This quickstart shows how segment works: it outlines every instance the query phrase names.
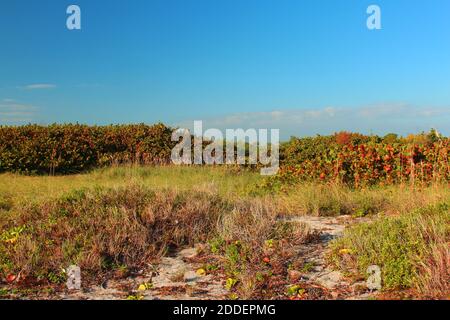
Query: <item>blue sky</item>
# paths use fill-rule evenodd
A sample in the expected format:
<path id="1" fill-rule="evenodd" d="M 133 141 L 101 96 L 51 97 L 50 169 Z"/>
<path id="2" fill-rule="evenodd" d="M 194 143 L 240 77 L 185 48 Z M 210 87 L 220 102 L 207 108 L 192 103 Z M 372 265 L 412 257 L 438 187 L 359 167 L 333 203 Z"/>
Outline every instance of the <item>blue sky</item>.
<path id="1" fill-rule="evenodd" d="M 75 122 L 97 124 L 161 121 L 171 125 L 189 126 L 192 120 L 205 120 L 205 126 L 224 128 L 249 127 L 280 128 L 282 137 L 348 130 L 382 134 L 393 131 L 402 134 L 437 128 L 449 136 L 450 128 L 450 1 L 446 0 L 340 0 L 77 0 L 3 0 L 0 5 L 0 124 L 49 123 Z M 69 31 L 66 27 L 66 8 L 71 4 L 80 5 L 82 12 L 82 31 Z M 379 5 L 382 12 L 382 30 L 371 31 L 366 28 L 366 9 L 371 4 Z"/>

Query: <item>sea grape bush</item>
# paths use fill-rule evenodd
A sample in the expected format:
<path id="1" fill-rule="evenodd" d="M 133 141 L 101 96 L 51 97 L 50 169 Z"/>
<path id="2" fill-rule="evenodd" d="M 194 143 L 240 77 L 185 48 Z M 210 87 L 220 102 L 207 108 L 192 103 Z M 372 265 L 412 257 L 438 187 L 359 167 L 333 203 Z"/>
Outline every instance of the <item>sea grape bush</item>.
<path id="1" fill-rule="evenodd" d="M 90 126 L 75 124 L 55 125 L 46 126 L 33 125 L 19 126 L 0 126 L 0 172 L 9 171 L 36 174 L 74 173 L 83 171 L 91 168 L 118 163 L 130 162 L 148 164 L 161 164 L 170 162 L 171 150 L 174 144 L 171 140 L 172 129 L 162 124 L 150 126 L 142 124 L 132 125 Z"/>
<path id="2" fill-rule="evenodd" d="M 448 182 L 450 178 L 450 143 L 448 138 L 437 138 L 432 135 L 422 139 L 422 143 L 411 142 L 411 136 L 407 139 L 398 139 L 390 135 L 385 139 L 375 136 L 355 136 L 351 134 L 345 139 L 342 133 L 332 136 L 300 139 L 294 138 L 282 147 L 282 164 L 278 175 L 267 182 L 271 187 L 275 187 L 307 180 L 330 182 L 338 182 L 355 187 L 361 187 L 378 184 L 415 183 Z"/>
<path id="3" fill-rule="evenodd" d="M 411 135 L 405 138 L 400 138 L 394 134 L 389 134 L 384 137 L 363 135 L 355 133 L 341 132 L 333 135 L 302 138 L 293 138 L 280 146 L 280 169 L 277 175 L 265 180 L 265 185 L 270 188 L 277 188 L 303 181 L 339 182 L 354 187 L 361 187 L 379 184 L 414 183 L 450 182 L 450 139 L 438 135 L 434 130 L 428 134 Z M 30 174 L 63 174 L 80 172 L 93 168 L 124 163 L 153 164 L 170 164 L 171 150 L 177 144 L 170 139 L 174 129 L 160 123 L 152 126 L 143 124 L 131 125 L 91 126 L 73 124 L 42 126 L 37 125 L 15 126 L 0 126 L 0 172 L 20 172 Z"/>
<path id="4" fill-rule="evenodd" d="M 381 139 L 375 136 L 369 137 L 356 133 L 340 132 L 333 135 L 327 136 L 321 136 L 300 138 L 292 137 L 290 141 L 282 145 L 280 150 L 281 156 L 281 163 L 285 165 L 295 165 L 309 160 L 313 160 L 319 158 L 324 158 L 335 155 L 343 146 L 351 144 L 358 145 L 362 143 L 366 143 L 372 140 Z"/>

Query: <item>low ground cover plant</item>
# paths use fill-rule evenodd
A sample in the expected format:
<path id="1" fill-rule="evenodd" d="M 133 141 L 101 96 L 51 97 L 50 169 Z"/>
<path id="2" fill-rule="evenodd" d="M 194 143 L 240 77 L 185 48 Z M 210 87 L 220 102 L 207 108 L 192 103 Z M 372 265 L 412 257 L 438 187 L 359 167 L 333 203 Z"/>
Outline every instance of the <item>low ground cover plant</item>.
<path id="1" fill-rule="evenodd" d="M 384 217 L 372 222 L 360 224 L 347 230 L 344 236 L 333 243 L 330 259 L 335 266 L 348 274 L 358 274 L 364 278 L 368 277 L 365 270 L 371 265 L 379 265 L 382 271 L 383 286 L 384 290 L 414 289 L 418 291 L 422 297 L 446 298 L 450 291 L 450 201 L 438 205 L 430 206 L 397 216 Z"/>

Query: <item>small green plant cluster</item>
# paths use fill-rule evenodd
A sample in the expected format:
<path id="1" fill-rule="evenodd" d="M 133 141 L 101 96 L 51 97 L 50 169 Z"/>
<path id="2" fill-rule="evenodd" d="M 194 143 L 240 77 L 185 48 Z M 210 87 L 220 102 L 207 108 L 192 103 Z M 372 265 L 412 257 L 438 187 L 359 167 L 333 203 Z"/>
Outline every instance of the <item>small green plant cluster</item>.
<path id="1" fill-rule="evenodd" d="M 286 296 L 285 287 L 289 282 L 288 276 L 289 268 L 298 258 L 294 252 L 292 244 L 302 244 L 315 240 L 316 236 L 302 224 L 296 223 L 276 221 L 270 210 L 263 213 L 257 213 L 257 208 L 251 210 L 227 215 L 228 220 L 224 224 L 225 230 L 219 229 L 219 236 L 212 239 L 209 243 L 210 250 L 217 259 L 228 278 L 224 287 L 237 297 L 244 299 L 267 299 L 274 295 Z"/>
<path id="2" fill-rule="evenodd" d="M 222 237 L 218 236 L 209 241 L 210 249 L 211 253 L 222 256 L 225 262 L 225 270 L 227 274 L 234 277 L 238 275 L 242 272 L 242 268 L 246 266 L 250 258 L 250 249 L 247 245 L 238 240 L 232 241 L 225 241 Z"/>
<path id="3" fill-rule="evenodd" d="M 287 295 L 291 297 L 296 296 L 300 296 L 304 294 L 305 292 L 305 290 L 298 285 L 294 285 L 289 287 L 288 287 L 287 291 Z"/>
<path id="4" fill-rule="evenodd" d="M 448 244 L 450 240 L 450 207 L 447 203 L 416 210 L 412 212 L 398 216 L 381 218 L 373 222 L 358 225 L 346 231 L 344 237 L 335 241 L 332 245 L 332 252 L 330 259 L 334 265 L 349 274 L 356 270 L 361 276 L 367 276 L 366 271 L 369 265 L 378 265 L 382 271 L 383 288 L 387 290 L 411 288 L 415 288 L 430 296 L 443 295 L 450 290 L 448 279 L 450 272 Z"/>

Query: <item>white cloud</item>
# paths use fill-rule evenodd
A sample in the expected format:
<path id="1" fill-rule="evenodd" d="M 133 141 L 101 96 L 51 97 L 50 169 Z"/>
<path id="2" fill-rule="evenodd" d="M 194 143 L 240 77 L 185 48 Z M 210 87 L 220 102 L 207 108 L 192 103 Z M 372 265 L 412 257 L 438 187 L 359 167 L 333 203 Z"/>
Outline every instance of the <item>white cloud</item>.
<path id="1" fill-rule="evenodd" d="M 33 105 L 17 103 L 12 99 L 3 99 L 4 103 L 0 104 L 0 124 L 21 124 L 33 121 L 36 113 L 37 108 Z"/>
<path id="2" fill-rule="evenodd" d="M 40 84 L 32 84 L 24 86 L 23 88 L 29 90 L 37 90 L 48 89 L 52 89 L 56 87 L 56 85 L 52 84 L 42 83 L 38 83 Z"/>
<path id="3" fill-rule="evenodd" d="M 369 134 L 373 133 L 382 135 L 391 132 L 402 134 L 415 133 L 436 128 L 446 135 L 450 135 L 450 107 L 422 107 L 414 106 L 403 103 L 387 103 L 370 106 L 354 107 L 329 107 L 318 109 L 281 109 L 268 112 L 260 112 L 238 113 L 202 119 L 197 116 L 197 120 L 203 120 L 204 129 L 209 128 L 217 128 L 223 130 L 227 128 L 241 128 L 245 129 L 252 128 L 279 128 L 282 139 L 286 139 L 292 136 L 305 136 L 319 134 L 330 134 L 344 130 Z M 188 120 L 174 125 L 185 128 L 191 128 L 194 120 Z"/>

